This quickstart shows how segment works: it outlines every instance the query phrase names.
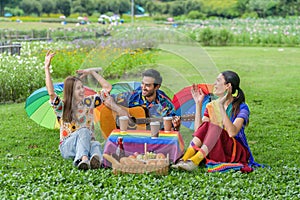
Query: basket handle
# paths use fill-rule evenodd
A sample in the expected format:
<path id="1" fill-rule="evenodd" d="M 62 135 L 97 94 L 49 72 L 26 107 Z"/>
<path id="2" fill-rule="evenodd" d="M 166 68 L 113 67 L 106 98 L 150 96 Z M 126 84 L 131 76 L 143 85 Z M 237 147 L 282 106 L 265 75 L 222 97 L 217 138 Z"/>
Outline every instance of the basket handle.
<path id="1" fill-rule="evenodd" d="M 120 163 L 114 158 L 110 155 L 106 154 L 103 154 L 103 157 L 107 160 L 113 164 L 111 165 L 120 165 Z"/>

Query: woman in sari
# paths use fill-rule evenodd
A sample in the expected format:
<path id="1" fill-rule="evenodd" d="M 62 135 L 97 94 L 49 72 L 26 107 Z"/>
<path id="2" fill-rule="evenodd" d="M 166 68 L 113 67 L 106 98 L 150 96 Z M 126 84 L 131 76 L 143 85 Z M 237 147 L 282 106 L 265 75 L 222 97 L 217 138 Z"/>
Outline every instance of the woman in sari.
<path id="1" fill-rule="evenodd" d="M 191 90 L 194 99 L 196 103 L 195 131 L 190 145 L 182 158 L 174 167 L 186 170 L 191 171 L 197 168 L 201 161 L 206 160 L 206 164 L 212 164 L 220 167 L 218 171 L 222 171 L 222 165 L 218 165 L 221 163 L 225 163 L 228 165 L 223 165 L 226 169 L 235 168 L 245 172 L 249 172 L 253 170 L 250 166 L 258 165 L 254 160 L 246 139 L 244 131 L 249 122 L 249 117 L 250 111 L 245 101 L 245 97 L 244 93 L 240 87 L 240 78 L 234 71 L 225 71 L 219 74 L 214 85 L 214 95 L 218 96 L 218 99 L 207 104 L 203 118 L 201 115 L 202 102 L 205 96 L 203 92 L 194 84 Z"/>

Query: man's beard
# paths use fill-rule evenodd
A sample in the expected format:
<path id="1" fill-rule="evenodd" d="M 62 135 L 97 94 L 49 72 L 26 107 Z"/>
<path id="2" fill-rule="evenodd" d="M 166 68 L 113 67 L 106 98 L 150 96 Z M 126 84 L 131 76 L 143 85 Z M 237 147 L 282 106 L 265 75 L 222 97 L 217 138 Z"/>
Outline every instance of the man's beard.
<path id="1" fill-rule="evenodd" d="M 148 91 L 147 90 L 147 94 L 143 95 L 145 97 L 149 97 L 153 96 L 155 91 L 150 92 Z"/>

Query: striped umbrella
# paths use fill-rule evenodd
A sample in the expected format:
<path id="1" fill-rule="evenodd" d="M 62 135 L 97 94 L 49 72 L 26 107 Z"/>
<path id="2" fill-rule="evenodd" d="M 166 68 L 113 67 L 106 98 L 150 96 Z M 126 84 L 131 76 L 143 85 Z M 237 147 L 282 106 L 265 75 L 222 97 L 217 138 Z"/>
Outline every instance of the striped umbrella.
<path id="1" fill-rule="evenodd" d="M 50 97 L 49 95 L 46 87 L 43 87 L 33 92 L 26 100 L 25 104 L 25 108 L 26 112 L 30 119 L 31 119 L 40 125 L 47 128 L 52 129 L 58 128 L 60 127 L 53 109 L 51 106 L 49 101 Z M 54 90 L 57 95 L 61 97 L 63 96 L 63 91 L 64 83 L 55 83 L 54 85 L 53 83 Z M 96 94 L 96 92 L 92 89 L 85 86 L 85 96 Z"/>

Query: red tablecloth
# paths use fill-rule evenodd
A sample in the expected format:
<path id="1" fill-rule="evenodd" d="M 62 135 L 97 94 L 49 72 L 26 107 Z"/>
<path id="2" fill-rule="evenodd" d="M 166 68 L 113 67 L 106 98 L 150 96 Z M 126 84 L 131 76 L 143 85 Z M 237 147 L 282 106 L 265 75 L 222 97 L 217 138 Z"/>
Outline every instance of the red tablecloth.
<path id="1" fill-rule="evenodd" d="M 104 153 L 111 155 L 116 153 L 117 145 L 117 141 L 118 137 L 123 137 L 123 145 L 125 152 L 125 156 L 131 155 L 135 152 L 144 153 L 145 142 L 146 143 L 147 151 L 157 153 L 162 153 L 166 155 L 169 154 L 170 162 L 174 162 L 182 156 L 184 152 L 184 142 L 181 135 L 178 131 L 172 131 L 168 132 L 160 131 L 158 138 L 151 138 L 151 134 L 149 130 L 129 130 L 125 132 L 120 132 L 119 128 L 112 131 L 112 132 L 106 141 L 103 154 Z M 104 166 L 111 166 L 109 162 L 104 159 Z"/>

